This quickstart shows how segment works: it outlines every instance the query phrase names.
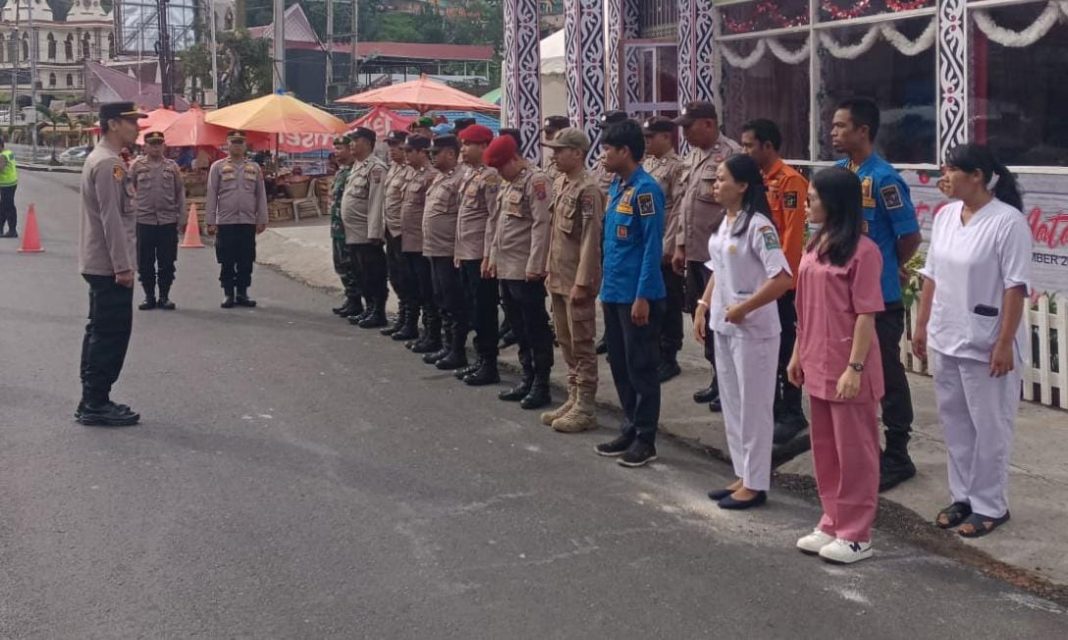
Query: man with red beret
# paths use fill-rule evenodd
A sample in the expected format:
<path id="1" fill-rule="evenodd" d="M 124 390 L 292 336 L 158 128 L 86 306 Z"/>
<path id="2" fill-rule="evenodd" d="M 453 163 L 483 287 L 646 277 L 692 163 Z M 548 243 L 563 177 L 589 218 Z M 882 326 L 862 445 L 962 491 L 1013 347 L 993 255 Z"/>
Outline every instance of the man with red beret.
<path id="1" fill-rule="evenodd" d="M 497 170 L 507 183 L 499 199 L 500 210 L 487 224 L 487 237 L 492 238 L 485 275 L 499 278 L 505 308 L 518 342 L 520 363 L 523 369 L 522 381 L 515 387 L 500 394 L 499 398 L 506 401 L 519 401 L 522 408 L 530 410 L 544 407 L 550 403 L 549 379 L 553 361 L 553 340 L 545 305 L 546 291 L 545 284 L 547 257 L 551 231 L 549 207 L 552 197 L 551 183 L 546 175 L 520 158 L 515 140 L 507 135 L 492 141 L 485 153 L 485 163 Z"/>
<path id="2" fill-rule="evenodd" d="M 486 149 L 494 136 L 489 128 L 479 125 L 469 125 L 462 130 L 458 136 L 462 146 L 462 157 L 469 169 L 461 185 L 460 207 L 458 216 L 455 255 L 471 323 L 475 333 L 474 345 L 478 357 L 474 365 L 459 370 L 456 375 L 468 385 L 475 386 L 494 384 L 500 381 L 497 365 L 498 349 L 498 327 L 499 283 L 495 277 L 483 277 L 482 266 L 493 239 L 486 232 L 488 219 L 496 217 L 498 209 L 497 197 L 501 179 L 497 171 L 485 165 L 483 157 Z"/>

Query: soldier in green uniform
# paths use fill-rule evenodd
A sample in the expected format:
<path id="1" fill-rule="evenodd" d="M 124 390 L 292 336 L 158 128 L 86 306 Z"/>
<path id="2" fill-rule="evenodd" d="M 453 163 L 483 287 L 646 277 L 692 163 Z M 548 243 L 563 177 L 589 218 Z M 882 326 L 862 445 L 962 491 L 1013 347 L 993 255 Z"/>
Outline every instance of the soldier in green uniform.
<path id="1" fill-rule="evenodd" d="M 343 286 L 346 299 L 343 305 L 333 309 L 333 313 L 344 318 L 358 315 L 364 311 L 358 280 L 352 277 L 351 258 L 346 248 L 344 228 L 341 217 L 341 201 L 353 161 L 351 139 L 347 134 L 334 139 L 335 158 L 339 167 L 331 187 L 330 222 L 330 229 L 334 270 L 339 276 Z"/>

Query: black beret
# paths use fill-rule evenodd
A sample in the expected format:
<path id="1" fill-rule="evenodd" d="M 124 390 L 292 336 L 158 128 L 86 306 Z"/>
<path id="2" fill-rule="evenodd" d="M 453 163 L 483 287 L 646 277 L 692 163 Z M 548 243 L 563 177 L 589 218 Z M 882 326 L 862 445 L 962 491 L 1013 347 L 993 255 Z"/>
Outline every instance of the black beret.
<path id="1" fill-rule="evenodd" d="M 431 145 L 431 139 L 425 136 L 418 134 L 411 134 L 407 138 L 404 146 L 409 149 L 416 150 L 427 150 Z"/>
<path id="2" fill-rule="evenodd" d="M 436 151 L 443 149 L 451 149 L 458 150 L 460 146 L 457 136 L 449 134 L 435 137 L 432 142 L 432 149 Z"/>

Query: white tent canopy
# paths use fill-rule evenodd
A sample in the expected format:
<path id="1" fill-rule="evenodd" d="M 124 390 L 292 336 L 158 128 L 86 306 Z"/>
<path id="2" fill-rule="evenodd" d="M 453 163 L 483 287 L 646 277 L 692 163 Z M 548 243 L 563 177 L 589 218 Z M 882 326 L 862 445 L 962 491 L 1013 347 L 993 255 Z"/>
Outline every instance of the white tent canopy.
<path id="1" fill-rule="evenodd" d="M 541 64 L 540 71 L 542 75 L 551 74 L 564 74 L 566 67 L 566 49 L 565 30 L 561 29 L 547 37 L 540 42 L 540 48 Z"/>

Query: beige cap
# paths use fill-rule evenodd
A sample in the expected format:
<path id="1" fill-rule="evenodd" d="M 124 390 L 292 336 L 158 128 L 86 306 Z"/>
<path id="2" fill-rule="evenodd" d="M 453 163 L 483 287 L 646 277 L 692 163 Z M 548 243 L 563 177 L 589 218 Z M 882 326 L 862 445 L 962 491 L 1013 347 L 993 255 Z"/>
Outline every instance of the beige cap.
<path id="1" fill-rule="evenodd" d="M 550 141 L 542 143 L 546 146 L 552 148 L 575 148 L 584 151 L 588 151 L 590 147 L 590 141 L 588 136 L 583 130 L 572 127 L 561 129 Z"/>

